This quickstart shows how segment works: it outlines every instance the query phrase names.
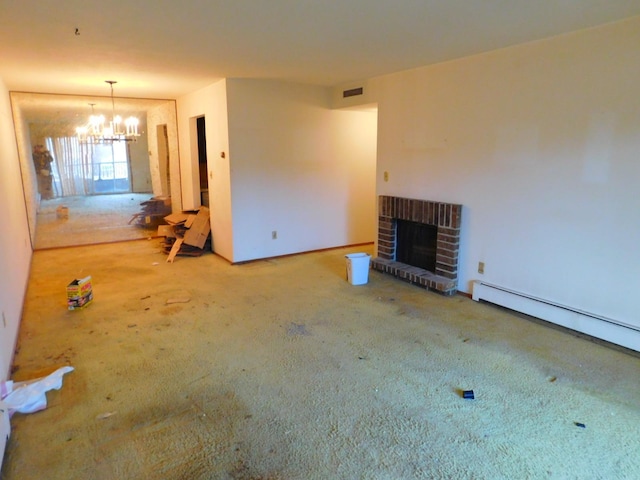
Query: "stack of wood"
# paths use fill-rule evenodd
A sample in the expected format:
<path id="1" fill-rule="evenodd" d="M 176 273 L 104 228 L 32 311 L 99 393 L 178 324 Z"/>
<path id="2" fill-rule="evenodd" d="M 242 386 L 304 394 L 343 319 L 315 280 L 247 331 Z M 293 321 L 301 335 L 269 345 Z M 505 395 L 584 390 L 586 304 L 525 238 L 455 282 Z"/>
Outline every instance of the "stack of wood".
<path id="1" fill-rule="evenodd" d="M 165 216 L 164 221 L 169 225 L 160 225 L 158 228 L 158 236 L 164 237 L 162 245 L 164 253 L 168 254 L 167 262 L 173 263 L 174 258 L 179 255 L 182 256 L 200 256 L 206 251 L 211 249 L 210 219 L 209 208 L 202 206 L 197 212 L 188 212 L 176 213 Z"/>
<path id="2" fill-rule="evenodd" d="M 160 196 L 156 197 L 153 197 L 149 200 L 142 202 L 141 203 L 142 208 L 140 212 L 133 215 L 128 224 L 135 224 L 138 226 L 145 228 L 154 228 L 165 223 L 164 217 L 171 213 L 171 198 L 167 196 Z"/>

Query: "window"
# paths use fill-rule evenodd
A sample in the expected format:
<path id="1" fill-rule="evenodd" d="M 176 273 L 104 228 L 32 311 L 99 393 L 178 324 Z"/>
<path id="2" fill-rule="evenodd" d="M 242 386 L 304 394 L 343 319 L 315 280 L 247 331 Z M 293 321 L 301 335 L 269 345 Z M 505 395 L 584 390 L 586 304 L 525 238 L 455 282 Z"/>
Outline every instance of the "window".
<path id="1" fill-rule="evenodd" d="M 126 142 L 114 142 L 110 144 L 100 144 L 93 146 L 93 154 L 92 158 L 93 164 L 93 184 L 95 193 L 105 193 L 128 192 L 131 190 L 129 170 L 128 151 L 128 147 Z"/>

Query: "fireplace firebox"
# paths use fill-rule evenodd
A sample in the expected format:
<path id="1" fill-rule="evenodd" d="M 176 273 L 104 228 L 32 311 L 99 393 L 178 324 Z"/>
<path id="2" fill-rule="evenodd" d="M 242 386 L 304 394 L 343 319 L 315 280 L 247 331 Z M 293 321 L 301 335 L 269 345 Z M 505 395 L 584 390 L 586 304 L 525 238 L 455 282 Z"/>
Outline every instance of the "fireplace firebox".
<path id="1" fill-rule="evenodd" d="M 458 264 L 462 205 L 398 197 L 379 196 L 378 256 L 372 260 L 372 269 L 395 276 L 416 285 L 448 295 L 453 295 L 457 290 Z M 417 246 L 409 247 L 409 254 L 405 250 L 405 240 L 415 243 L 417 238 Z M 418 233 L 406 233 L 407 224 L 417 228 Z M 435 239 L 425 240 L 428 234 L 435 234 Z"/>
<path id="2" fill-rule="evenodd" d="M 416 222 L 406 220 L 398 219 L 396 230 L 397 249 L 396 260 L 409 265 L 422 268 L 431 272 L 435 273 L 436 263 L 437 237 L 437 226 Z"/>

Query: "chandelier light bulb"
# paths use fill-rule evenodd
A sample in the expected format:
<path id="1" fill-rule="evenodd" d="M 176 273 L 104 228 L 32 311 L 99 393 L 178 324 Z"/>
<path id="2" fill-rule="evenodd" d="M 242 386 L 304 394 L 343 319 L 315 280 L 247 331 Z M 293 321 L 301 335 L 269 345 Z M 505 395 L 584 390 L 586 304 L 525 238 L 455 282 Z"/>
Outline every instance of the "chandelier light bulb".
<path id="1" fill-rule="evenodd" d="M 82 143 L 87 141 L 88 129 L 87 127 L 83 126 L 76 128 L 76 133 L 80 142 Z"/>
<path id="2" fill-rule="evenodd" d="M 130 117 L 125 120 L 126 130 L 126 135 L 138 136 L 138 126 L 139 122 L 137 118 L 133 117 Z"/>

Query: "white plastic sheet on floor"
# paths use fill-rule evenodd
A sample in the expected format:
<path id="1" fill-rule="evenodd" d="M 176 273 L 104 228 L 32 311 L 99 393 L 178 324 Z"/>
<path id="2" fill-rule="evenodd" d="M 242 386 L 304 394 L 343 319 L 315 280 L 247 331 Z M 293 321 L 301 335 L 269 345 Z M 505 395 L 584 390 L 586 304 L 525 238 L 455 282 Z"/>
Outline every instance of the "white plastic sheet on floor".
<path id="1" fill-rule="evenodd" d="M 63 378 L 64 375 L 74 370 L 72 366 L 67 366 L 58 369 L 46 377 L 23 382 L 14 382 L 10 380 L 5 382 L 0 382 L 0 397 L 3 409 L 7 408 L 10 418 L 15 412 L 26 413 L 33 413 L 45 409 L 47 406 L 46 392 L 53 389 L 59 390 L 62 386 Z"/>

